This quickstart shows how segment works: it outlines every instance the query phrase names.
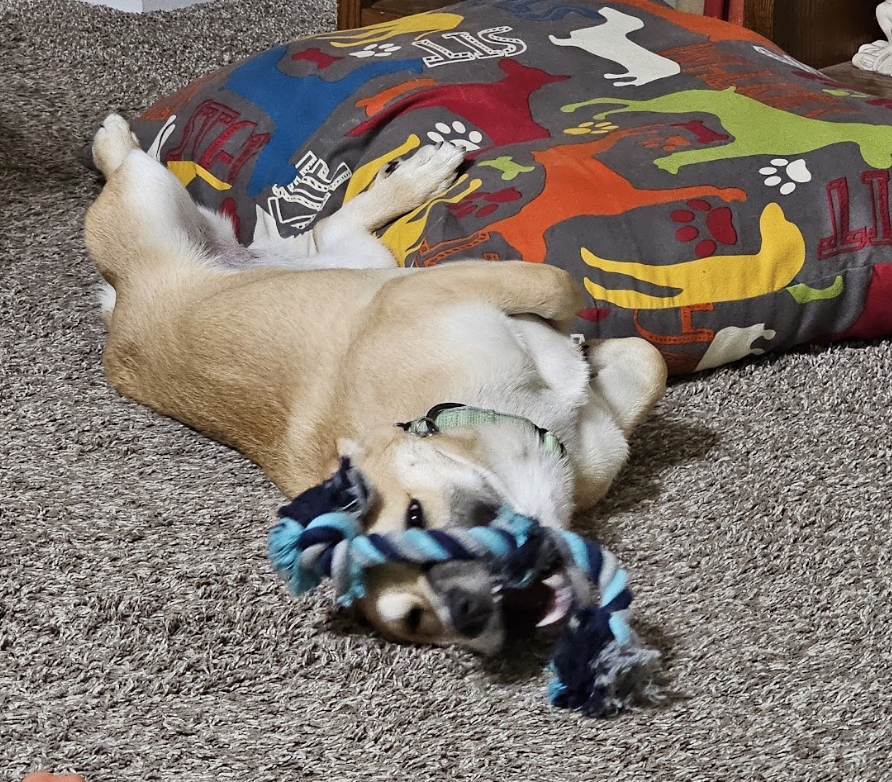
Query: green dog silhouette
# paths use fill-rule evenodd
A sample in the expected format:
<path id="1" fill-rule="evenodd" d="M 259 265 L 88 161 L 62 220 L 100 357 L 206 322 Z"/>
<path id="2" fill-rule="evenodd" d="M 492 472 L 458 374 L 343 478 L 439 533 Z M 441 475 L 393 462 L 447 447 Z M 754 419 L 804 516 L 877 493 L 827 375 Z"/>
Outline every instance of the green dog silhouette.
<path id="1" fill-rule="evenodd" d="M 774 108 L 735 92 L 735 87 L 720 91 L 706 90 L 682 91 L 648 100 L 634 100 L 604 97 L 562 106 L 562 112 L 570 113 L 584 107 L 603 104 L 624 104 L 623 108 L 610 109 L 594 116 L 594 120 L 602 120 L 613 114 L 629 112 L 647 112 L 665 114 L 707 113 L 715 116 L 734 140 L 724 144 L 676 152 L 653 161 L 660 168 L 675 174 L 683 166 L 699 163 L 761 155 L 796 156 L 835 144 L 848 142 L 857 144 L 864 162 L 877 169 L 888 169 L 892 164 L 892 127 L 851 122 L 832 122 L 804 117 Z"/>

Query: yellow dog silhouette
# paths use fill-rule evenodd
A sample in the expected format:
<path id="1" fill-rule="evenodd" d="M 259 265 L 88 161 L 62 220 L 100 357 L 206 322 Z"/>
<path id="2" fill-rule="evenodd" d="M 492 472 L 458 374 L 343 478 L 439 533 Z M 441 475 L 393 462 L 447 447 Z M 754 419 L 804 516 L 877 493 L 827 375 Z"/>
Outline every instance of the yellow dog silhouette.
<path id="1" fill-rule="evenodd" d="M 634 262 L 616 261 L 598 257 L 585 248 L 581 249 L 582 258 L 587 264 L 604 272 L 626 275 L 648 284 L 677 291 L 666 295 L 655 295 L 627 289 L 609 289 L 586 278 L 585 287 L 595 299 L 628 309 L 652 309 L 688 306 L 750 298 L 782 289 L 791 283 L 805 262 L 805 242 L 798 227 L 786 219 L 780 205 L 770 202 L 760 216 L 761 250 L 753 255 L 719 255 L 668 265 L 652 265 Z"/>
<path id="2" fill-rule="evenodd" d="M 333 32 L 315 36 L 316 39 L 330 42 L 332 46 L 342 48 L 380 42 L 399 35 L 415 33 L 416 40 L 431 33 L 452 30 L 465 20 L 463 16 L 451 13 L 429 12 L 409 16 L 355 30 Z"/>

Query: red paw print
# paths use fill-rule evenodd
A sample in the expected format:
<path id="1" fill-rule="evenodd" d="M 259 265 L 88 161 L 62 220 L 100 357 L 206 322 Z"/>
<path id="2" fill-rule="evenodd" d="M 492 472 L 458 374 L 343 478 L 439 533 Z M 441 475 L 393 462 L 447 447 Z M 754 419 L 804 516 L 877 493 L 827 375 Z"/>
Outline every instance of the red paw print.
<path id="1" fill-rule="evenodd" d="M 477 192 L 465 198 L 457 204 L 451 204 L 447 207 L 456 217 L 461 218 L 474 214 L 475 217 L 482 218 L 492 214 L 501 204 L 515 201 L 521 198 L 521 193 L 512 187 L 491 193 L 485 192 Z M 480 203 L 481 198 L 483 203 Z"/>
<path id="2" fill-rule="evenodd" d="M 686 202 L 687 209 L 680 209 L 672 212 L 671 217 L 675 222 L 685 224 L 678 228 L 675 235 L 678 240 L 684 242 L 698 241 L 694 249 L 696 256 L 700 258 L 711 256 L 716 252 L 719 243 L 730 246 L 737 242 L 737 234 L 733 224 L 732 213 L 729 207 L 712 207 L 707 201 L 700 199 L 693 199 Z M 701 230 L 693 224 L 699 217 L 698 213 L 705 214 L 706 229 L 711 238 L 702 238 Z"/>

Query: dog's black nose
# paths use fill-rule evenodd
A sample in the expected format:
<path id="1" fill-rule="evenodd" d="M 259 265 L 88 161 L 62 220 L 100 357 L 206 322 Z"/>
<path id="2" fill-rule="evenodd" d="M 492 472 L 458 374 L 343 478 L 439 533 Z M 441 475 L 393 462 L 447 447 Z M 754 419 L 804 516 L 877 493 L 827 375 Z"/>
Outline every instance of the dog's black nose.
<path id="1" fill-rule="evenodd" d="M 490 575 L 484 563 L 478 559 L 467 561 L 452 561 L 435 564 L 428 569 L 426 576 L 431 588 L 447 611 L 455 632 L 464 637 L 470 639 L 480 636 L 490 623 L 496 607 L 492 592 Z"/>
<path id="2" fill-rule="evenodd" d="M 455 630 L 460 634 L 468 638 L 474 638 L 480 635 L 488 624 L 493 608 L 493 603 L 491 595 L 467 590 L 460 587 L 456 587 L 449 590 L 446 596 L 446 601 Z"/>

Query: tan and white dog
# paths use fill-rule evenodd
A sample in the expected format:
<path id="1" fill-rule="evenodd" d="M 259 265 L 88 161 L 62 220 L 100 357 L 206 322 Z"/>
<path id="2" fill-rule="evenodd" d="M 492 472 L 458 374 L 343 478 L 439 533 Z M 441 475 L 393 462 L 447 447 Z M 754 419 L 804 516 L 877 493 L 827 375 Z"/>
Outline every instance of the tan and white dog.
<path id="1" fill-rule="evenodd" d="M 575 345 L 567 329 L 580 304 L 579 288 L 565 271 L 541 263 L 465 261 L 423 270 L 401 268 L 371 232 L 421 204 L 452 183 L 464 152 L 450 145 L 423 147 L 401 164 L 381 172 L 373 186 L 314 227 L 315 254 L 300 257 L 293 239 L 271 239 L 241 247 L 227 219 L 195 204 L 173 174 L 139 149 L 126 121 L 111 114 L 94 137 L 94 160 L 108 181 L 86 217 L 86 247 L 108 286 L 102 308 L 109 331 L 103 359 L 109 381 L 119 392 L 235 448 L 259 464 L 289 498 L 329 476 L 342 455 L 349 455 L 372 492 L 368 531 L 486 524 L 502 504 L 554 526 L 568 526 L 572 513 L 601 499 L 628 456 L 627 437 L 665 391 L 666 368 L 657 351 L 643 340 L 625 339 Z M 359 609 L 386 636 L 410 642 L 457 643 L 488 652 L 500 648 L 505 630 L 500 602 L 479 565 L 450 563 L 425 569 L 392 564 L 375 569 Z M 421 417 L 430 408 L 449 401 L 501 414 L 424 437 L 393 424 Z M 561 574 L 548 579 L 548 600 L 538 599 L 535 620 L 557 621 L 571 609 Z M 543 429 L 560 439 L 565 449 L 548 447 Z"/>

